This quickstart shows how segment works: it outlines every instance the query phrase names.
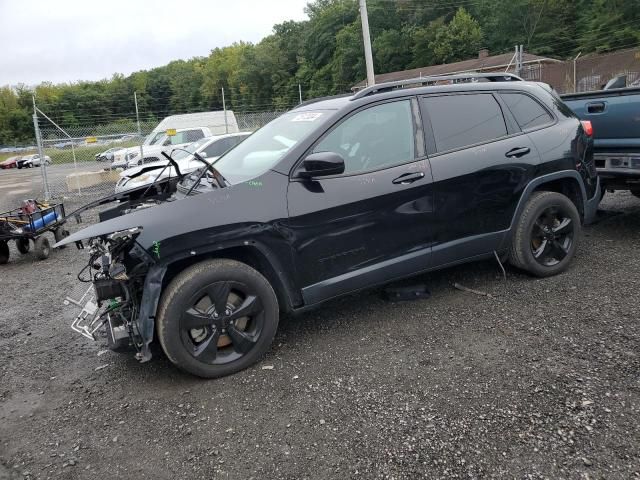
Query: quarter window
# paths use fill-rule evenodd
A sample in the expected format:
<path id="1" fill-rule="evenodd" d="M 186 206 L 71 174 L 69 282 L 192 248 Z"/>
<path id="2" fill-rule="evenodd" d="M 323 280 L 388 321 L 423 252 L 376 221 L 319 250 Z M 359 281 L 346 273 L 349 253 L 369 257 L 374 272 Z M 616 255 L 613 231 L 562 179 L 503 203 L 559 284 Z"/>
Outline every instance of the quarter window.
<path id="1" fill-rule="evenodd" d="M 315 146 L 312 152 L 334 152 L 342 156 L 345 162 L 345 173 L 350 174 L 380 169 L 409 162 L 414 159 L 414 128 L 411 107 L 409 99 L 375 106 L 359 112 L 350 117 L 340 124 Z"/>
<path id="2" fill-rule="evenodd" d="M 421 99 L 429 115 L 438 152 L 446 151 L 480 143 L 484 143 L 507 135 L 507 129 L 501 109 L 498 103 L 491 94 L 465 94 L 463 95 L 451 95 L 431 97 L 425 97 Z"/>
<path id="3" fill-rule="evenodd" d="M 549 113 L 536 101 L 527 95 L 519 93 L 502 93 L 502 97 L 522 130 L 534 128 L 543 125 L 551 123 L 553 119 Z"/>

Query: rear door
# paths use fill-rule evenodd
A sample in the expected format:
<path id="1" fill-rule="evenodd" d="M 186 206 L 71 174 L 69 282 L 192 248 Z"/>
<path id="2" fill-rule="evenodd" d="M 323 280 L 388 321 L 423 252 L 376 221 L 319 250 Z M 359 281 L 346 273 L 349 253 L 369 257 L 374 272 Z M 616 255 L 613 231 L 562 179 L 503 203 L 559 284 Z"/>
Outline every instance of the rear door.
<path id="1" fill-rule="evenodd" d="M 491 92 L 472 92 L 441 95 L 424 96 L 420 100 L 433 176 L 436 215 L 434 229 L 433 260 L 435 264 L 444 264 L 487 253 L 497 249 L 509 227 L 521 193 L 539 163 L 539 156 L 533 143 L 519 128 L 501 99 Z"/>
<path id="2" fill-rule="evenodd" d="M 393 279 L 429 267 L 433 200 L 430 166 L 425 154 L 421 125 L 418 119 L 418 108 L 416 99 L 401 99 L 365 107 L 350 115 L 331 130 L 312 147 L 311 152 L 331 151 L 342 155 L 346 168 L 344 174 L 321 178 L 314 181 L 297 179 L 294 170 L 288 191 L 289 225 L 300 284 L 304 285 L 303 295 L 308 305 L 336 295 Z"/>

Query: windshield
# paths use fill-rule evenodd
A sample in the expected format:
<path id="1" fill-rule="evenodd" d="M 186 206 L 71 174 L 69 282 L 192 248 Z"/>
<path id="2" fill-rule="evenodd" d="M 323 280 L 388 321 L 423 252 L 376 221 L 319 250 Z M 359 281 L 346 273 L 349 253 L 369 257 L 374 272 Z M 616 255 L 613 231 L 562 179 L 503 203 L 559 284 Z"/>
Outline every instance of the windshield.
<path id="1" fill-rule="evenodd" d="M 320 123 L 320 119 L 325 116 L 326 112 L 292 112 L 284 114 L 258 130 L 241 143 L 222 156 L 215 164 L 215 168 L 232 184 L 243 182 L 259 176 L 276 165 L 292 147 L 304 138 Z"/>
<path id="2" fill-rule="evenodd" d="M 156 132 L 154 135 L 153 131 L 146 139 L 144 143 L 144 145 L 156 145 L 163 136 L 164 138 L 165 132 L 163 131 L 160 132 Z"/>
<path id="3" fill-rule="evenodd" d="M 191 156 L 195 152 L 206 144 L 212 140 L 206 137 L 199 140 L 187 146 L 182 149 L 177 149 L 171 154 L 173 160 L 179 160 Z"/>

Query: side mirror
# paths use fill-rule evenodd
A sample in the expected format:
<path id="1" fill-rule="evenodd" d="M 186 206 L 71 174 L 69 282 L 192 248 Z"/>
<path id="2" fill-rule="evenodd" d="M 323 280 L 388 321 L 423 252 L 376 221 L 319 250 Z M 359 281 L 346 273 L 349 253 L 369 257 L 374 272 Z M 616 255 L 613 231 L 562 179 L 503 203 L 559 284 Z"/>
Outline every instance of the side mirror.
<path id="1" fill-rule="evenodd" d="M 339 154 L 332 152 L 317 152 L 309 155 L 303 160 L 302 164 L 304 169 L 299 171 L 298 175 L 303 178 L 310 178 L 342 174 L 345 170 L 345 164 L 344 160 Z"/>

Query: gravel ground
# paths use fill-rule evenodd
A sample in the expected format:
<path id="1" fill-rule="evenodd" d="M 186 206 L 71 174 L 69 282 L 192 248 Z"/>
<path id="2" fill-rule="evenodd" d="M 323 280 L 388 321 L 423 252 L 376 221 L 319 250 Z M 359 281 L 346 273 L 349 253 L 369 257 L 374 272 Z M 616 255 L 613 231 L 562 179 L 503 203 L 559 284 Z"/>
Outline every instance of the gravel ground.
<path id="1" fill-rule="evenodd" d="M 68 326 L 73 314 L 60 300 L 76 285 L 75 276 L 86 258 L 72 248 L 54 252 L 49 260 L 37 263 L 12 251 L 12 262 L 1 268 L 0 352 L 0 478 L 256 478 L 591 478 L 640 478 L 640 244 L 640 201 L 626 193 L 605 196 L 599 222 L 585 230 L 577 256 L 566 274 L 539 281 L 508 268 L 505 282 L 494 262 L 470 264 L 420 278 L 432 289 L 432 299 L 397 304 L 382 300 L 378 290 L 347 297 L 300 316 L 283 319 L 272 350 L 258 365 L 231 377 L 206 382 L 176 371 L 158 351 L 151 363 L 140 365 L 130 356 L 117 354 L 72 332 Z M 452 288 L 454 282 L 491 294 L 483 297 Z"/>

